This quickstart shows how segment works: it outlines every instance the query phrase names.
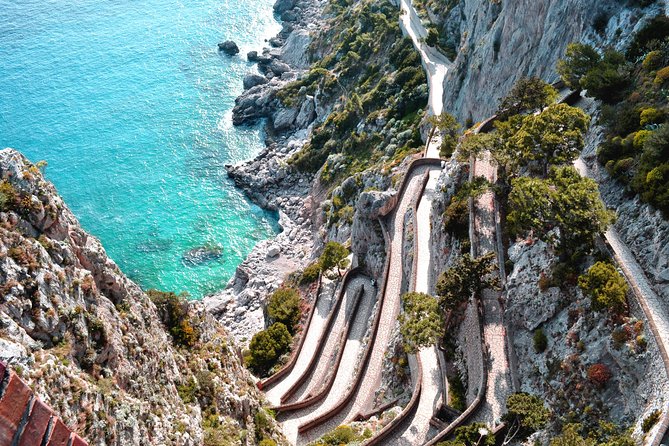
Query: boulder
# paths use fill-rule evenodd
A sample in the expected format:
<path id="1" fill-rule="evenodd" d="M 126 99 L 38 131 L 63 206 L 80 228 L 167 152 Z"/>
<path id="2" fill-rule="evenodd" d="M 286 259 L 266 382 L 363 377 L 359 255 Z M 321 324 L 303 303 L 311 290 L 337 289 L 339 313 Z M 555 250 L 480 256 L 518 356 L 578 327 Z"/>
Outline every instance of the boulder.
<path id="1" fill-rule="evenodd" d="M 230 56 L 237 55 L 240 51 L 238 45 L 233 41 L 231 40 L 227 40 L 229 41 L 222 42 L 218 44 L 219 51 L 221 51 L 225 53 Z"/>
<path id="2" fill-rule="evenodd" d="M 281 20 L 285 22 L 297 22 L 299 19 L 299 14 L 292 10 L 288 10 L 290 11 L 285 11 L 281 16 Z"/>
<path id="3" fill-rule="evenodd" d="M 249 73 L 244 77 L 243 82 L 243 86 L 245 90 L 247 90 L 259 85 L 263 85 L 269 82 L 267 78 L 258 74 L 253 73 Z"/>
<path id="4" fill-rule="evenodd" d="M 306 128 L 313 122 L 316 116 L 315 113 L 315 105 L 314 100 L 312 96 L 307 96 L 301 107 L 298 115 L 296 119 L 296 126 L 301 129 Z"/>
<path id="5" fill-rule="evenodd" d="M 272 258 L 277 256 L 280 254 L 281 250 L 280 246 L 275 244 L 273 244 L 268 248 L 267 255 L 268 258 Z"/>
<path id="6" fill-rule="evenodd" d="M 277 0 L 274 5 L 274 10 L 277 14 L 281 14 L 286 11 L 292 9 L 296 6 L 297 1 L 295 0 Z"/>
<path id="7" fill-rule="evenodd" d="M 257 62 L 259 61 L 258 52 L 256 51 L 251 51 L 247 53 L 247 60 L 250 62 Z"/>
<path id="8" fill-rule="evenodd" d="M 274 38 L 269 39 L 268 43 L 269 43 L 271 47 L 276 48 L 281 47 L 283 44 L 283 40 L 277 37 L 272 37 Z"/>
<path id="9" fill-rule="evenodd" d="M 289 65 L 276 59 L 273 59 L 269 65 L 269 69 L 277 76 L 280 76 L 287 72 L 291 71 L 291 69 Z"/>
<path id="10" fill-rule="evenodd" d="M 298 114 L 298 110 L 295 108 L 285 108 L 278 111 L 274 117 L 273 125 L 275 130 L 278 131 L 289 129 L 293 124 Z"/>

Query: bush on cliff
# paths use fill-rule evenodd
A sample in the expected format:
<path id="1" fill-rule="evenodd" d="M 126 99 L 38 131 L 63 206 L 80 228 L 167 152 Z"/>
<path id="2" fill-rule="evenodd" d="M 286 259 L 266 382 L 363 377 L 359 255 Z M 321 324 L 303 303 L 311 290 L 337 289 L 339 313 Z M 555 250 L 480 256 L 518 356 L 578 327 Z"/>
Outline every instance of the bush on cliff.
<path id="1" fill-rule="evenodd" d="M 443 323 L 437 299 L 425 293 L 410 292 L 403 295 L 402 299 L 404 306 L 404 310 L 400 317 L 400 331 L 404 341 L 405 351 L 409 353 L 415 353 L 422 348 L 434 345 L 442 334 L 442 329 Z"/>
<path id="2" fill-rule="evenodd" d="M 299 321 L 301 315 L 300 308 L 300 297 L 297 290 L 290 288 L 279 288 L 270 296 L 268 306 L 268 314 L 275 322 L 279 322 L 285 325 L 292 334 L 294 332 L 295 327 Z"/>
<path id="3" fill-rule="evenodd" d="M 626 304 L 626 295 L 629 288 L 627 283 L 623 276 L 618 272 L 614 265 L 606 262 L 597 262 L 589 268 L 586 274 L 580 276 L 578 280 L 579 287 L 592 299 L 592 305 L 595 310 L 609 310 L 615 313 L 619 313 L 625 310 Z"/>
<path id="4" fill-rule="evenodd" d="M 348 266 L 349 262 L 347 257 L 349 253 L 345 246 L 337 242 L 331 241 L 326 244 L 323 252 L 320 257 L 319 263 L 323 272 L 336 268 L 339 276 L 341 276 L 341 269 L 344 269 Z"/>
<path id="5" fill-rule="evenodd" d="M 587 252 L 592 249 L 595 237 L 604 231 L 613 220 L 613 214 L 605 208 L 600 196 L 597 183 L 590 179 L 581 177 L 573 167 L 553 168 L 548 179 L 521 177 L 512 181 L 512 188 L 509 198 L 509 212 L 507 220 L 511 233 L 516 236 L 523 236 L 529 233 L 551 242 L 554 236 L 551 229 L 559 228 L 559 239 L 557 245 L 565 259 L 576 252 Z"/>
<path id="6" fill-rule="evenodd" d="M 267 329 L 260 332 L 254 335 L 249 346 L 249 353 L 246 359 L 248 367 L 255 373 L 261 376 L 265 376 L 277 362 L 280 357 L 289 351 L 292 341 L 292 337 L 286 326 L 282 323 L 276 322 Z"/>
<path id="7" fill-rule="evenodd" d="M 173 292 L 165 292 L 153 289 L 146 292 L 156 306 L 161 320 L 172 336 L 174 343 L 178 346 L 189 348 L 194 346 L 199 339 L 199 333 L 189 314 L 189 305 L 186 299 L 186 294 L 177 295 Z"/>

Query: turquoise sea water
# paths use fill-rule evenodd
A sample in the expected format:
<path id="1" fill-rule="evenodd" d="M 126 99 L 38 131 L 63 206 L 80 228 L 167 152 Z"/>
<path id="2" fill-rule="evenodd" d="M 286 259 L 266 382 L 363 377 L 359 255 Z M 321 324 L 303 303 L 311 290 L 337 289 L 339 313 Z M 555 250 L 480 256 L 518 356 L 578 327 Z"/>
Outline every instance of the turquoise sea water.
<path id="1" fill-rule="evenodd" d="M 189 292 L 195 298 L 223 288 L 239 263 L 258 241 L 269 237 L 277 230 L 275 217 L 250 204 L 227 178 L 224 165 L 253 157 L 263 146 L 261 130 L 232 128 L 231 113 L 244 74 L 254 70 L 243 55 L 248 51 L 261 49 L 264 41 L 280 29 L 272 14 L 271 0 L 0 0 L 0 147 L 15 147 L 34 161 L 47 160 L 46 176 L 54 183 L 86 230 L 99 237 L 113 260 L 142 287 Z M 221 257 L 195 265 L 183 261 L 184 252 L 203 246 L 222 250 Z M 241 46 L 240 56 L 229 58 L 218 53 L 217 42 L 232 38 Z"/>

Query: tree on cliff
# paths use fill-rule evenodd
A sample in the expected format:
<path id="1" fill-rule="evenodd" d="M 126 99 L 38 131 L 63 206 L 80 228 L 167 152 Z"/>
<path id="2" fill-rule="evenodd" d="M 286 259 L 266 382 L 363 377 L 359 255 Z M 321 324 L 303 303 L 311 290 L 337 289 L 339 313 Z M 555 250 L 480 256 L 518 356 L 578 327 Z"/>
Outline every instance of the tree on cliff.
<path id="1" fill-rule="evenodd" d="M 532 113 L 538 111 L 555 102 L 557 98 L 557 91 L 553 87 L 537 77 L 524 77 L 517 82 L 507 96 L 502 99 L 497 111 L 497 117 L 501 120 L 505 120 L 514 115 L 525 113 Z"/>
<path id="2" fill-rule="evenodd" d="M 301 315 L 300 308 L 300 297 L 298 291 L 294 289 L 284 287 L 276 290 L 270 297 L 267 308 L 269 316 L 276 322 L 282 322 L 288 329 L 293 334 L 295 327 L 299 320 Z"/>
<path id="3" fill-rule="evenodd" d="M 349 262 L 347 258 L 349 253 L 346 247 L 337 242 L 331 241 L 326 244 L 323 252 L 320 257 L 321 270 L 324 272 L 336 267 L 338 275 L 341 276 L 341 269 L 344 269 L 348 266 Z"/>
<path id="4" fill-rule="evenodd" d="M 442 329 L 443 323 L 437 299 L 425 293 L 410 292 L 403 295 L 404 311 L 400 316 L 400 331 L 404 340 L 405 346 L 405 350 L 409 353 L 415 353 L 422 348 L 434 345 L 442 334 Z"/>
<path id="5" fill-rule="evenodd" d="M 443 311 L 456 309 L 460 304 L 468 300 L 473 293 L 479 292 L 487 288 L 496 289 L 499 285 L 499 278 L 492 274 L 497 268 L 495 264 L 495 253 L 489 253 L 484 256 L 477 258 L 473 258 L 468 254 L 466 254 L 456 260 L 453 265 L 439 276 L 436 286 L 436 292 L 439 297 L 439 304 Z"/>
<path id="6" fill-rule="evenodd" d="M 567 46 L 564 58 L 558 61 L 557 70 L 565 84 L 573 89 L 581 89 L 580 80 L 601 61 L 601 57 L 597 51 L 590 45 L 578 43 L 572 43 Z"/>
<path id="7" fill-rule="evenodd" d="M 522 167 L 530 167 L 543 176 L 547 175 L 549 165 L 571 163 L 584 147 L 584 134 L 588 127 L 590 120 L 589 116 L 578 108 L 563 104 L 555 104 L 549 106 L 539 114 L 510 116 L 507 120 L 495 122 L 496 131 L 491 133 L 470 135 L 463 141 L 460 151 L 464 157 L 472 156 L 477 157 L 488 151 L 499 169 L 500 179 L 503 183 L 517 175 Z"/>
<path id="8" fill-rule="evenodd" d="M 513 442 L 518 443 L 545 426 L 550 416 L 550 412 L 544 405 L 544 401 L 535 395 L 524 393 L 516 393 L 509 396 L 506 403 L 507 411 L 503 418 L 507 425 L 506 434 L 502 444 L 505 445 Z"/>
<path id="9" fill-rule="evenodd" d="M 249 347 L 249 353 L 247 359 L 247 364 L 251 370 L 260 375 L 265 375 L 274 365 L 281 355 L 285 354 L 289 349 L 292 342 L 292 338 L 286 326 L 280 322 L 276 322 L 267 329 L 255 334 L 251 340 Z"/>
<path id="10" fill-rule="evenodd" d="M 611 49 L 606 50 L 602 56 L 590 45 L 578 43 L 572 43 L 567 48 L 565 57 L 558 62 L 558 72 L 566 84 L 573 89 L 587 89 L 588 95 L 607 102 L 618 102 L 630 82 L 629 70 L 623 54 Z"/>
<path id="11" fill-rule="evenodd" d="M 437 130 L 442 134 L 442 142 L 439 153 L 441 157 L 450 157 L 456 147 L 459 133 L 461 126 L 457 121 L 455 117 L 447 112 L 444 112 L 437 116 L 429 116 L 428 121 L 433 127 L 433 133 L 435 128 Z M 432 134 L 430 138 L 431 141 Z"/>
<path id="12" fill-rule="evenodd" d="M 564 104 L 556 104 L 548 107 L 543 112 L 536 115 L 529 115 L 524 118 L 520 127 L 509 141 L 509 145 L 519 151 L 521 159 L 538 162 L 542 176 L 547 176 L 549 164 L 568 164 L 576 159 L 584 146 L 584 134 L 588 127 L 590 119 L 581 109 Z"/>
<path id="13" fill-rule="evenodd" d="M 532 232 L 541 238 L 547 238 L 550 231 L 554 228 L 559 228 L 559 248 L 564 257 L 579 251 L 590 251 L 597 235 L 603 232 L 613 219 L 612 213 L 606 209 L 600 197 L 597 185 L 593 180 L 581 177 L 573 167 L 560 167 L 552 170 L 548 179 L 539 179 L 523 177 L 512 181 L 512 188 L 509 198 L 509 213 L 507 218 L 511 232 L 516 235 Z"/>

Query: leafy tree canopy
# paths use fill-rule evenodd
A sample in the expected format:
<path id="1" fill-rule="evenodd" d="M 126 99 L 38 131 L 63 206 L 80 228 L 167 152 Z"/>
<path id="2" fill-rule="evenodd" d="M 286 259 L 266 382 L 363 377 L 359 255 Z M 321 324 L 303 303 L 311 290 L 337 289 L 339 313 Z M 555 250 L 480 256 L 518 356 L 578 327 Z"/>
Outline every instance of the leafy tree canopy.
<path id="1" fill-rule="evenodd" d="M 504 417 L 505 421 L 509 424 L 509 433 L 507 437 L 515 436 L 519 434 L 524 438 L 541 429 L 545 426 L 549 418 L 550 414 L 549 410 L 544 406 L 544 402 L 539 397 L 525 393 L 516 393 L 509 396 L 506 403 L 507 409 L 507 413 Z"/>
<path id="2" fill-rule="evenodd" d="M 456 308 L 463 302 L 467 301 L 472 294 L 487 288 L 497 288 L 499 285 L 499 278 L 493 274 L 496 270 L 495 257 L 495 253 L 490 253 L 475 259 L 468 254 L 462 256 L 447 270 L 440 275 L 436 285 L 436 292 L 439 297 L 439 303 L 443 310 L 451 310 Z"/>
<path id="3" fill-rule="evenodd" d="M 532 231 L 541 238 L 545 238 L 553 227 L 559 228 L 560 241 L 559 246 L 564 254 L 570 254 L 579 249 L 590 250 L 597 235 L 603 232 L 613 219 L 612 213 L 607 210 L 601 200 L 597 185 L 593 180 L 581 177 L 573 167 L 561 167 L 552 169 L 549 179 L 519 178 L 512 180 L 512 188 L 509 198 L 509 210 L 508 219 L 511 231 L 517 235 Z"/>
<path id="4" fill-rule="evenodd" d="M 613 265 L 607 262 L 597 262 L 589 268 L 585 274 L 579 277 L 578 282 L 579 286 L 592 300 L 593 307 L 598 310 L 605 309 L 618 313 L 624 310 L 626 302 L 626 295 L 629 289 L 627 282 L 624 278 Z"/>
<path id="5" fill-rule="evenodd" d="M 404 339 L 406 351 L 413 354 L 422 348 L 434 345 L 442 332 L 443 323 L 438 302 L 436 298 L 424 293 L 410 292 L 403 295 L 404 311 L 400 316 L 400 331 Z"/>
<path id="6" fill-rule="evenodd" d="M 326 244 L 326 245 L 319 261 L 321 266 L 322 271 L 327 271 L 336 267 L 339 275 L 341 275 L 341 270 L 347 267 L 349 263 L 347 257 L 349 253 L 345 246 L 337 242 L 331 241 Z"/>
<path id="7" fill-rule="evenodd" d="M 268 314 L 274 321 L 283 323 L 292 333 L 295 326 L 298 322 L 300 318 L 300 298 L 297 290 L 290 288 L 278 288 L 270 297 L 268 305 Z"/>
<path id="8" fill-rule="evenodd" d="M 249 346 L 249 353 L 248 366 L 255 372 L 262 375 L 266 374 L 274 365 L 281 355 L 285 354 L 289 349 L 292 342 L 292 338 L 286 326 L 282 323 L 276 322 L 267 329 L 255 334 L 252 339 Z"/>
<path id="9" fill-rule="evenodd" d="M 538 111 L 555 102 L 557 98 L 557 91 L 553 87 L 537 77 L 526 77 L 519 80 L 514 86 L 507 96 L 502 99 L 498 108 L 497 113 L 498 119 L 505 120 L 511 116 L 523 113 L 531 113 Z"/>

